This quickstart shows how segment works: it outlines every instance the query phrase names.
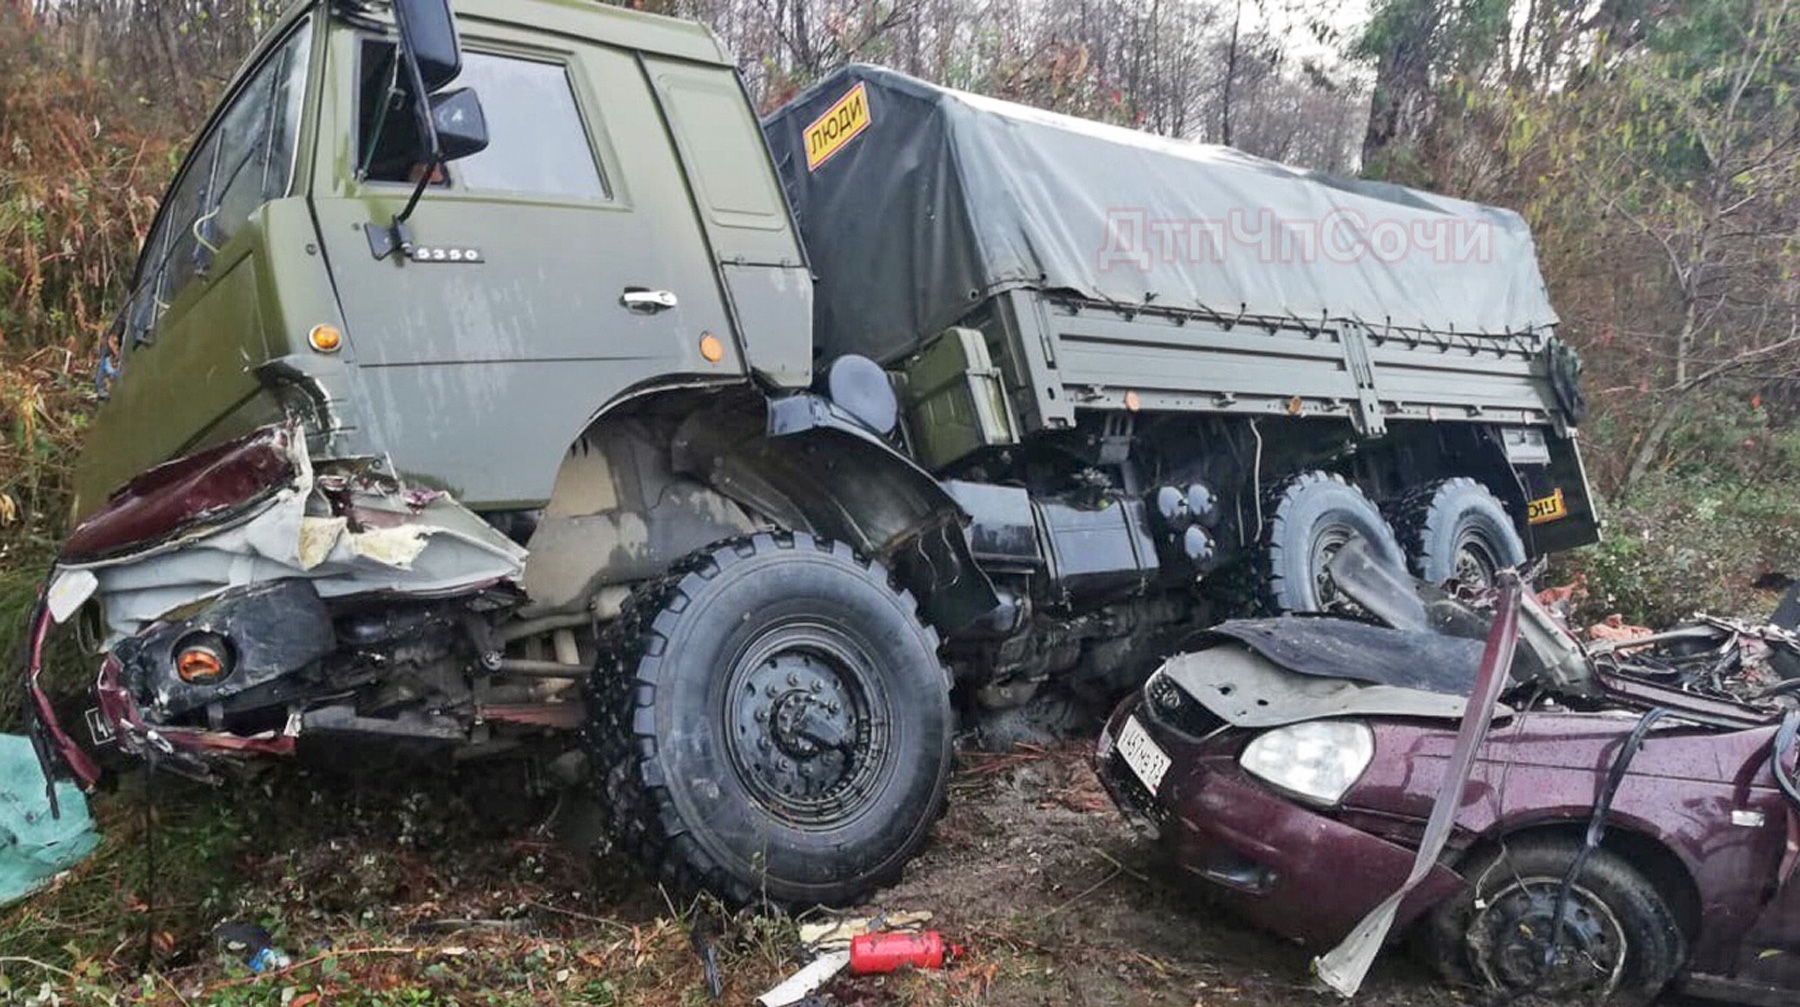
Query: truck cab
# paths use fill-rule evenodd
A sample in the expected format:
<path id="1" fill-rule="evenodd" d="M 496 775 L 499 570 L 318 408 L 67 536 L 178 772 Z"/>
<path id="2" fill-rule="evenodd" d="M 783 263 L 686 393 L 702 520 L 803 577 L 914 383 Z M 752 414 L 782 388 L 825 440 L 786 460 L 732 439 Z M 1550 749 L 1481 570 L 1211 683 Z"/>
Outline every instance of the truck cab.
<path id="1" fill-rule="evenodd" d="M 235 438 L 304 408 L 315 453 L 369 458 L 407 480 L 451 491 L 473 509 L 541 507 L 550 498 L 561 455 L 608 405 L 652 386 L 703 386 L 755 380 L 771 388 L 804 387 L 811 379 L 811 288 L 805 263 L 751 108 L 727 55 L 701 27 L 600 5 L 528 0 L 474 0 L 457 5 L 462 65 L 454 83 L 478 98 L 488 132 L 485 149 L 435 168 L 407 221 L 408 243 L 376 255 L 424 170 L 386 5 L 302 3 L 290 9 L 240 72 L 183 164 L 147 240 L 119 335 L 120 375 L 95 423 L 77 473 L 76 518 L 86 517 L 118 486 L 151 465 Z"/>

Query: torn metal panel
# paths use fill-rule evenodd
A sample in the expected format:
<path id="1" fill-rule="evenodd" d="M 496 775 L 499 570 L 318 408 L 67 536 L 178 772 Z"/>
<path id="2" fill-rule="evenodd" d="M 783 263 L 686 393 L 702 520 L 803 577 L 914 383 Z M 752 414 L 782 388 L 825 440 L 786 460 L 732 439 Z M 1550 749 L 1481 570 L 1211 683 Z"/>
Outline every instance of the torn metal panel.
<path id="1" fill-rule="evenodd" d="M 1295 673 L 1240 645 L 1225 645 L 1173 657 L 1159 670 L 1196 701 L 1234 727 L 1258 729 L 1281 726 L 1325 717 L 1386 715 L 1454 720 L 1461 718 L 1467 709 L 1467 697 L 1413 688 Z M 1496 705 L 1495 718 L 1510 717 L 1512 710 L 1504 705 Z"/>
<path id="2" fill-rule="evenodd" d="M 296 453 L 295 441 L 301 440 L 290 427 L 263 427 L 242 438 L 156 466 L 133 479 L 109 498 L 104 507 L 80 524 L 65 541 L 61 556 L 78 564 L 130 553 L 138 553 L 198 527 L 221 525 L 257 509 L 299 477 L 304 455 L 303 442 Z"/>
<path id="3" fill-rule="evenodd" d="M 1409 875 L 1386 899 L 1370 911 L 1341 943 L 1313 961 L 1315 974 L 1343 998 L 1356 994 L 1397 920 L 1401 904 L 1441 865 L 1438 860 L 1449 838 L 1458 810 L 1462 806 L 1469 778 L 1492 721 L 1491 714 L 1506 683 L 1520 635 L 1520 600 L 1523 590 L 1515 573 L 1502 572 L 1499 604 L 1453 748 Z"/>
<path id="4" fill-rule="evenodd" d="M 1285 617 L 1272 619 L 1226 621 L 1208 632 L 1208 638 L 1235 640 L 1283 668 L 1306 675 L 1407 688 L 1465 697 L 1471 692 L 1483 650 L 1481 642 L 1431 632 L 1399 630 L 1340 619 Z"/>
<path id="5" fill-rule="evenodd" d="M 235 588 L 283 578 L 304 578 L 323 599 L 385 591 L 419 597 L 451 594 L 521 577 L 526 551 L 444 493 L 408 491 L 397 484 L 337 468 L 316 477 L 303 439 L 287 431 L 264 434 L 241 444 L 257 457 L 253 467 L 261 477 L 284 476 L 280 485 L 251 492 L 239 505 L 213 508 L 167 537 L 146 539 L 143 548 L 90 561 L 70 552 L 56 569 L 58 579 L 84 572 L 94 576 L 112 641 L 136 634 L 168 613 Z M 135 497 L 150 514 L 180 510 L 156 499 L 157 492 L 188 494 L 186 480 L 155 483 Z M 265 455 L 277 448 L 286 453 L 287 465 L 273 465 Z M 83 526 L 109 518 L 107 510 Z M 102 538 L 123 541 L 120 533 Z"/>

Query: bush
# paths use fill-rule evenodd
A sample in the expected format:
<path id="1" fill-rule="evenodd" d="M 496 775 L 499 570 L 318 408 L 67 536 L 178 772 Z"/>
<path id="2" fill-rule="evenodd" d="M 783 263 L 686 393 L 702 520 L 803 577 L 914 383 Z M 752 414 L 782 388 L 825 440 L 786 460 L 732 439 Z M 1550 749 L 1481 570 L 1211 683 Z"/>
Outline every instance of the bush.
<path id="1" fill-rule="evenodd" d="M 1560 582 L 1584 575 L 1588 593 L 1575 615 L 1584 624 L 1616 612 L 1636 625 L 1663 626 L 1700 611 L 1758 619 L 1768 616 L 1781 592 L 1756 585 L 1783 582 L 1772 574 L 1800 574 L 1800 479 L 1722 483 L 1697 474 L 1682 476 L 1651 476 L 1627 505 L 1607 509 L 1603 542 L 1559 559 L 1550 577 Z"/>

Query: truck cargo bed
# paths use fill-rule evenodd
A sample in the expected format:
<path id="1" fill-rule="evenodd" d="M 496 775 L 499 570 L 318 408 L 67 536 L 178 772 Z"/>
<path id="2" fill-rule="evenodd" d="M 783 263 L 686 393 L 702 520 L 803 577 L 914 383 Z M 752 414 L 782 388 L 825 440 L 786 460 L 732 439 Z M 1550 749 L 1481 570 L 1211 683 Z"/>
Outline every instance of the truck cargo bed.
<path id="1" fill-rule="evenodd" d="M 1181 142 L 940 88 L 889 70 L 859 65 L 839 70 L 766 120 L 765 129 L 816 275 L 815 348 L 821 361 L 854 352 L 899 367 L 951 325 L 980 329 L 1025 433 L 1070 425 L 1077 409 L 1143 409 L 1342 417 L 1372 436 L 1397 418 L 1564 426 L 1553 384 L 1555 324 L 1526 224 L 1513 212 L 1380 183 L 1320 176 L 1218 147 Z"/>

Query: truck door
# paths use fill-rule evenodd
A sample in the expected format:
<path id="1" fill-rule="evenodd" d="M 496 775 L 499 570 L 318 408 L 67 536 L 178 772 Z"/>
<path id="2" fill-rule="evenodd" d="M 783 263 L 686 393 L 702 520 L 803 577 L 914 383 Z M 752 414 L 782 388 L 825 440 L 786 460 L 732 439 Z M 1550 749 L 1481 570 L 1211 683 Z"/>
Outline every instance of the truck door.
<path id="1" fill-rule="evenodd" d="M 319 170 L 335 175 L 336 198 L 317 198 L 316 210 L 345 320 L 346 353 L 353 354 L 369 405 L 361 415 L 402 476 L 445 487 L 473 506 L 529 505 L 548 498 L 560 457 L 598 409 L 627 389 L 656 377 L 727 379 L 742 373 L 726 309 L 671 143 L 634 54 L 569 38 L 464 18 L 464 67 L 454 86 L 473 88 L 481 100 L 491 142 L 485 151 L 444 167 L 409 220 L 412 254 L 374 258 L 365 225 L 387 223 L 409 196 L 417 168 L 403 110 L 376 129 L 392 69 L 391 41 L 345 29 L 331 47 L 327 75 L 344 93 L 335 103 L 339 149 Z"/>
<path id="2" fill-rule="evenodd" d="M 803 388 L 812 378 L 812 284 L 761 131 L 733 69 L 645 55 L 644 65 L 678 148 L 693 202 L 698 210 L 721 282 L 728 293 L 742 349 L 751 368 L 769 384 Z"/>

